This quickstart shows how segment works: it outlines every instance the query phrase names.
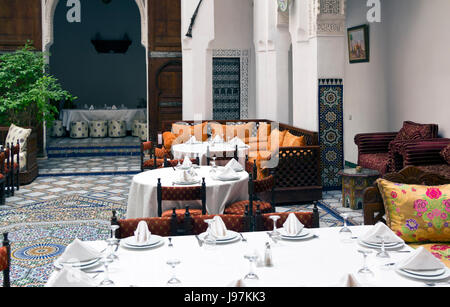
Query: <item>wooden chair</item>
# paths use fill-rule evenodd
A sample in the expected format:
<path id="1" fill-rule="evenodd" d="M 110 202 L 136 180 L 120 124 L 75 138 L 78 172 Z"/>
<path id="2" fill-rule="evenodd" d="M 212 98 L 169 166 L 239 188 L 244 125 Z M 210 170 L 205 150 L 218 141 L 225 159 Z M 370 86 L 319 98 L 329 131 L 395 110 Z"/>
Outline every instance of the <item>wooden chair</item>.
<path id="1" fill-rule="evenodd" d="M 224 223 L 228 230 L 239 232 L 251 232 L 251 216 L 247 214 L 245 215 L 219 215 L 222 219 Z M 203 215 L 199 216 L 192 216 L 193 225 L 191 235 L 197 235 L 207 231 L 207 224 L 204 220 L 212 219 L 217 215 Z"/>
<path id="2" fill-rule="evenodd" d="M 319 213 L 317 205 L 317 202 L 314 202 L 314 208 L 312 212 L 296 212 L 274 213 L 270 213 L 262 214 L 260 209 L 258 207 L 255 214 L 254 229 L 256 231 L 269 231 L 273 229 L 273 222 L 269 217 L 276 215 L 281 217 L 277 222 L 277 228 L 281 228 L 291 213 L 294 213 L 301 223 L 307 228 L 320 228 L 319 219 Z"/>
<path id="3" fill-rule="evenodd" d="M 6 181 L 5 166 L 6 156 L 4 152 L 0 152 L 0 204 L 1 206 L 5 205 L 6 191 Z"/>
<path id="4" fill-rule="evenodd" d="M 202 209 L 195 209 L 190 211 L 190 214 L 195 215 L 206 215 L 206 187 L 205 178 L 202 178 L 202 182 L 201 186 L 187 187 L 162 187 L 160 178 L 158 178 L 157 191 L 158 216 L 163 217 L 169 217 L 173 215 L 173 210 L 162 211 L 162 201 L 195 201 L 200 200 L 202 204 Z M 176 209 L 175 212 L 176 215 L 186 215 L 186 209 Z"/>
<path id="5" fill-rule="evenodd" d="M 153 142 L 149 141 L 151 142 L 145 142 L 141 143 L 141 151 L 140 155 L 141 161 L 141 171 L 150 170 L 163 167 L 164 166 L 164 162 L 167 157 L 167 153 L 162 149 L 157 148 L 153 146 Z M 146 155 L 146 154 L 150 154 L 150 159 L 146 160 L 145 161 Z"/>
<path id="6" fill-rule="evenodd" d="M 239 158 L 238 155 L 238 145 L 236 145 L 232 157 L 230 157 L 230 153 L 226 151 L 223 152 L 218 155 L 220 156 L 214 155 L 211 156 L 209 145 L 208 147 L 207 145 L 207 151 L 206 155 L 207 163 L 208 166 L 211 165 L 211 161 L 213 161 L 214 156 L 216 162 L 221 162 L 225 163 L 230 161 L 234 158 L 237 162 Z"/>
<path id="7" fill-rule="evenodd" d="M 450 180 L 436 174 L 426 173 L 415 167 L 409 166 L 397 173 L 389 173 L 383 176 L 383 179 L 396 183 L 410 184 L 434 186 L 439 185 L 450 184 Z M 364 192 L 363 201 L 364 223 L 366 225 L 374 225 L 380 221 L 386 223 L 385 218 L 384 220 L 385 210 L 383 200 L 380 192 L 376 183 L 371 187 L 367 188 Z"/>
<path id="8" fill-rule="evenodd" d="M 7 144 L 5 149 L 2 147 L 1 151 L 5 156 L 5 162 L 0 166 L 2 174 L 4 174 L 5 178 L 5 191 L 8 196 L 14 196 L 15 189 L 19 190 L 20 186 L 19 173 L 20 175 L 20 156 L 19 158 L 20 150 L 20 145 L 18 141 L 17 145 Z"/>
<path id="9" fill-rule="evenodd" d="M 248 200 L 245 200 L 234 203 L 226 207 L 224 213 L 228 215 L 243 215 L 245 212 L 247 206 L 248 206 L 249 214 L 252 216 L 258 205 L 262 213 L 269 213 L 274 212 L 273 199 L 273 193 L 275 185 L 275 176 L 271 175 L 265 178 L 258 180 L 254 180 L 254 174 L 256 174 L 256 164 L 253 164 L 253 172 L 249 174 L 248 188 L 249 198 Z"/>
<path id="10" fill-rule="evenodd" d="M 111 225 L 117 225 L 120 227 L 116 232 L 116 238 L 123 239 L 133 236 L 138 224 L 142 221 L 146 222 L 151 233 L 157 235 L 165 237 L 169 236 L 174 235 L 172 231 L 171 224 L 171 217 L 165 218 L 160 217 L 152 218 L 128 219 L 124 219 L 120 220 L 117 218 L 116 211 L 113 211 L 113 215 L 111 221 Z"/>
<path id="11" fill-rule="evenodd" d="M 10 242 L 8 239 L 8 233 L 4 233 L 3 236 L 3 245 L 1 249 L 0 247 L 0 271 L 3 271 L 3 287 L 11 287 L 10 280 L 11 255 Z"/>

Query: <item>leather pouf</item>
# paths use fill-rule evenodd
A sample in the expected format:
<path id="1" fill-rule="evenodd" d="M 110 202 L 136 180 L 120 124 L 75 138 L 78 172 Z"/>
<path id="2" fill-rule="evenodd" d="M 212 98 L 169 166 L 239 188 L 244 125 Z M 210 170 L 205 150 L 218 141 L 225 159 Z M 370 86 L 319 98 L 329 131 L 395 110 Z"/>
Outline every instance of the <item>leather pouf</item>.
<path id="1" fill-rule="evenodd" d="M 90 137 L 93 138 L 104 138 L 108 136 L 108 121 L 91 121 L 89 124 Z"/>
<path id="2" fill-rule="evenodd" d="M 63 137 L 65 133 L 63 125 L 63 122 L 59 120 L 55 120 L 52 125 L 51 132 L 51 136 L 54 137 Z"/>
<path id="3" fill-rule="evenodd" d="M 88 126 L 89 126 L 87 122 L 73 122 L 71 123 L 70 132 L 70 137 L 76 139 L 87 138 L 89 135 L 89 131 Z"/>
<path id="4" fill-rule="evenodd" d="M 146 142 L 148 139 L 148 127 L 147 123 L 139 123 L 139 137 L 142 142 Z"/>
<path id="5" fill-rule="evenodd" d="M 109 137 L 115 138 L 120 137 L 126 137 L 126 123 L 125 121 L 117 120 L 113 120 L 108 122 L 108 133 Z"/>

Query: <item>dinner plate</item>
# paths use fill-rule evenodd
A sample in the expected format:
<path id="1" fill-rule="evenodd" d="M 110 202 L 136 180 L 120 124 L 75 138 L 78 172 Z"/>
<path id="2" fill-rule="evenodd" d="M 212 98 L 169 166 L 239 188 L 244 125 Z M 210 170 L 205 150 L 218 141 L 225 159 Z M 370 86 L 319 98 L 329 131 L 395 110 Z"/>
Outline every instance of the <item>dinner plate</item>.
<path id="1" fill-rule="evenodd" d="M 293 237 L 294 236 L 281 236 L 282 240 L 289 240 L 293 241 L 306 240 L 314 237 L 314 234 L 309 232 L 306 235 Z"/>
<path id="2" fill-rule="evenodd" d="M 378 247 L 380 247 L 381 249 L 382 243 L 369 242 L 362 240 L 361 241 L 368 245 L 370 245 Z M 404 244 L 401 242 L 394 242 L 390 243 L 385 243 L 385 247 L 389 247 L 396 246 L 400 244 Z"/>
<path id="3" fill-rule="evenodd" d="M 193 185 L 197 184 L 201 182 L 200 180 L 195 180 L 188 182 L 178 181 L 174 181 L 173 184 L 178 185 Z"/>
<path id="4" fill-rule="evenodd" d="M 215 180 L 224 181 L 235 181 L 240 179 L 240 177 L 238 176 L 230 178 L 224 178 L 219 176 L 215 178 L 217 179 Z"/>
<path id="5" fill-rule="evenodd" d="M 437 276 L 425 276 L 414 274 L 412 274 L 406 271 L 401 269 L 397 269 L 396 272 L 401 275 L 407 277 L 414 279 L 429 281 L 433 281 L 442 280 L 446 279 L 450 277 L 450 270 L 448 269 L 443 269 L 446 271 L 442 274 Z"/>
<path id="6" fill-rule="evenodd" d="M 226 237 L 216 238 L 216 243 L 219 244 L 225 244 L 234 242 L 239 240 L 240 239 L 240 235 L 236 232 L 228 230 L 227 233 Z M 204 241 L 205 237 L 207 236 L 207 232 L 205 232 L 199 235 L 199 236 L 202 241 Z"/>
<path id="7" fill-rule="evenodd" d="M 291 238 L 301 238 L 307 236 L 310 232 L 304 228 L 299 234 L 295 235 L 291 235 L 287 233 L 286 232 L 284 228 L 277 229 L 280 233 L 282 237 Z"/>
<path id="8" fill-rule="evenodd" d="M 426 277 L 433 277 L 440 276 L 446 272 L 446 269 L 444 268 L 436 270 L 421 271 L 418 271 L 406 269 L 400 269 L 410 274 Z"/>
<path id="9" fill-rule="evenodd" d="M 149 242 L 141 243 L 136 242 L 136 237 L 134 236 L 123 239 L 126 245 L 130 245 L 136 247 L 148 247 L 159 243 L 162 239 L 162 237 L 155 235 L 151 235 Z"/>
<path id="10" fill-rule="evenodd" d="M 164 245 L 164 240 L 161 240 L 157 243 L 152 245 L 146 246 L 136 246 L 130 245 L 123 241 L 121 243 L 123 248 L 124 247 L 130 249 L 139 250 L 150 249 L 154 249 L 163 245 Z"/>
<path id="11" fill-rule="evenodd" d="M 367 243 L 361 240 L 358 240 L 358 243 L 363 246 L 368 248 L 377 249 L 381 249 L 381 245 L 373 245 L 369 243 Z M 400 248 L 404 246 L 404 243 L 398 243 L 395 245 L 389 246 L 385 246 L 385 249 L 388 250 L 395 250 Z"/>
<path id="12" fill-rule="evenodd" d="M 58 260 L 60 259 L 55 260 L 54 265 L 57 269 L 61 269 L 65 266 L 70 266 L 74 268 L 77 268 L 82 270 L 91 268 L 98 265 L 101 258 L 100 256 L 99 258 L 95 258 L 87 261 L 84 261 L 76 263 L 63 263 Z"/>

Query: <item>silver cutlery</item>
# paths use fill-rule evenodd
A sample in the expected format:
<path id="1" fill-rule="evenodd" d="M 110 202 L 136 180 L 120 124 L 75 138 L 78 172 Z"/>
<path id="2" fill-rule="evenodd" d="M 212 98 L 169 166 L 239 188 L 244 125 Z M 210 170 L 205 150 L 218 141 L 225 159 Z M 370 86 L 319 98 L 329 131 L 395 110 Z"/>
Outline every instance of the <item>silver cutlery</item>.
<path id="1" fill-rule="evenodd" d="M 168 244 L 169 247 L 173 247 L 172 240 L 172 238 L 168 238 L 169 242 L 169 246 Z"/>
<path id="2" fill-rule="evenodd" d="M 403 253 L 409 253 L 412 251 L 406 250 L 393 250 L 390 252 Z"/>
<path id="3" fill-rule="evenodd" d="M 270 232 L 267 232 L 267 234 L 272 241 L 276 244 L 277 242 L 277 240 L 273 238 Z"/>
<path id="4" fill-rule="evenodd" d="M 239 233 L 241 237 L 243 242 L 247 242 L 247 239 L 241 234 L 243 233 Z"/>
<path id="5" fill-rule="evenodd" d="M 203 242 L 199 237 L 198 235 L 195 235 L 195 237 L 197 240 L 200 247 L 202 247 Z"/>
<path id="6" fill-rule="evenodd" d="M 432 287 L 439 285 L 446 285 L 450 284 L 450 281 L 446 281 L 448 282 L 427 282 L 423 283 L 427 286 Z"/>

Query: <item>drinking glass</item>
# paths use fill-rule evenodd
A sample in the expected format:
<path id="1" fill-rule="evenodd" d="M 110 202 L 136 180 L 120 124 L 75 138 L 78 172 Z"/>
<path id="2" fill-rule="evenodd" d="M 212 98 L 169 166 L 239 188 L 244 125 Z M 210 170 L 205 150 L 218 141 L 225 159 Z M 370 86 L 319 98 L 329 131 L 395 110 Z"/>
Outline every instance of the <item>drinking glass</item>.
<path id="1" fill-rule="evenodd" d="M 176 276 L 176 266 L 180 264 L 181 262 L 176 256 L 176 251 L 173 244 L 172 244 L 170 239 L 170 243 L 168 247 L 169 255 L 169 257 L 166 263 L 172 268 L 172 275 L 170 279 L 168 280 L 167 284 L 170 285 L 177 285 L 181 283 L 181 282 Z"/>
<path id="2" fill-rule="evenodd" d="M 112 260 L 107 257 L 103 257 L 101 261 L 104 267 L 104 278 L 102 282 L 101 281 L 100 286 L 105 287 L 114 285 L 114 282 L 110 279 L 109 274 L 109 264 L 112 263 Z"/>
<path id="3" fill-rule="evenodd" d="M 378 239 L 381 239 L 381 249 L 376 255 L 376 257 L 381 258 L 390 258 L 390 256 L 386 250 L 385 247 L 385 236 L 377 236 Z"/>
<path id="4" fill-rule="evenodd" d="M 214 168 L 218 167 L 216 165 L 216 158 L 217 158 L 215 154 L 212 158 L 212 163 L 211 163 L 213 168 Z"/>
<path id="5" fill-rule="evenodd" d="M 277 229 L 277 222 L 280 218 L 280 216 L 274 215 L 269 218 L 272 219 L 273 223 L 273 231 L 271 232 L 271 236 L 274 241 L 277 241 L 281 239 L 281 235 L 279 231 Z"/>
<path id="6" fill-rule="evenodd" d="M 353 241 L 351 239 L 352 237 L 352 231 L 348 228 L 347 224 L 348 214 L 346 213 L 345 212 L 342 216 L 344 220 L 344 226 L 340 229 L 339 233 L 342 239 L 342 242 L 348 243 Z"/>
<path id="7" fill-rule="evenodd" d="M 373 252 L 369 250 L 358 250 L 359 253 L 363 254 L 364 259 L 363 266 L 357 273 L 363 276 L 372 276 L 373 278 L 374 273 L 370 270 L 367 264 L 367 256 Z"/>
<path id="8" fill-rule="evenodd" d="M 244 255 L 244 258 L 248 260 L 250 265 L 249 273 L 243 278 L 246 280 L 258 280 L 259 278 L 255 272 L 255 264 L 258 259 L 258 256 L 256 251 L 254 250 L 252 250 L 250 251 Z"/>
<path id="9" fill-rule="evenodd" d="M 119 259 L 119 258 L 116 253 L 117 239 L 110 238 L 106 240 L 107 244 L 107 249 L 108 253 L 107 258 L 111 260 L 111 262 L 112 262 Z"/>
<path id="10" fill-rule="evenodd" d="M 204 220 L 206 221 L 204 222 L 208 224 L 207 233 L 204 239 L 204 245 L 206 250 L 212 250 L 215 248 L 216 244 L 216 238 L 212 233 L 212 226 L 215 221 L 213 219 Z"/>

